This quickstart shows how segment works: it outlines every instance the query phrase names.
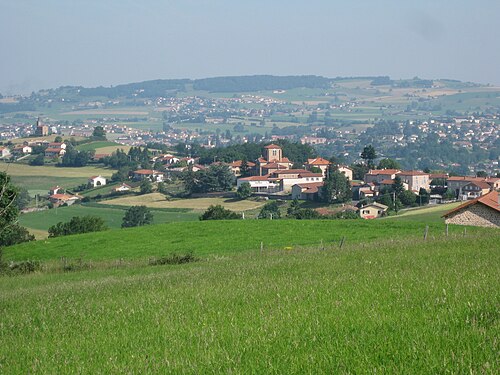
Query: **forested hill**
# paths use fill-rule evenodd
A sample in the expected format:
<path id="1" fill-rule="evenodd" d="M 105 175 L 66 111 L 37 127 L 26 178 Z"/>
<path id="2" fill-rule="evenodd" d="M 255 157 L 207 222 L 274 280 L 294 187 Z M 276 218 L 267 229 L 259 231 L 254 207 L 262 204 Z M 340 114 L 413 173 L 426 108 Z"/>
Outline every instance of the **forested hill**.
<path id="1" fill-rule="evenodd" d="M 304 76 L 283 76 L 261 75 L 254 75 L 252 76 L 245 76 L 219 77 L 199 79 L 163 79 L 132 83 L 108 87 L 101 86 L 93 88 L 88 88 L 72 86 L 61 87 L 54 90 L 49 90 L 53 96 L 66 96 L 68 93 L 82 97 L 105 97 L 109 98 L 128 97 L 139 97 L 143 98 L 168 97 L 173 95 L 177 92 L 192 89 L 211 92 L 251 92 L 267 90 L 286 90 L 296 88 L 328 88 L 332 80 L 326 77 L 310 75 Z"/>

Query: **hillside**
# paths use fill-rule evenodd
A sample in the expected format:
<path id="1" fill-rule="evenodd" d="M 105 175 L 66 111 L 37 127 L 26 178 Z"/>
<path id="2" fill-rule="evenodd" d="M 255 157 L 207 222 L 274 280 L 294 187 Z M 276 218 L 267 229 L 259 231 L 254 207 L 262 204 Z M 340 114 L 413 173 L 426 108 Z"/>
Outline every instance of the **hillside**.
<path id="1" fill-rule="evenodd" d="M 175 248 L 213 255 L 187 265 L 149 267 L 144 263 L 111 263 L 104 269 L 64 273 L 59 272 L 0 278 L 0 304 L 2 312 L 0 363 L 2 373 L 135 373 L 158 372 L 181 373 L 413 373 L 499 373 L 500 297 L 498 232 L 491 231 L 480 236 L 408 240 L 402 227 L 385 220 L 383 227 L 376 223 L 364 225 L 362 232 L 329 224 L 330 241 L 350 232 L 383 242 L 355 246 L 350 240 L 341 250 L 337 246 L 319 250 L 317 246 L 299 249 L 258 252 L 252 231 L 263 231 L 266 227 L 249 226 L 245 236 L 254 251 L 240 252 L 242 245 L 233 234 L 236 223 L 198 223 L 198 230 L 187 227 L 180 238 L 180 226 L 170 225 L 53 240 L 24 247 L 8 248 L 9 257 L 15 252 L 51 258 L 63 255 L 70 249 L 92 251 L 105 258 L 123 255 L 125 250 L 136 256 L 142 256 L 147 248 L 164 253 Z M 273 231 L 282 244 L 303 225 L 310 231 L 319 224 L 314 241 L 326 234 L 326 223 L 304 223 L 276 221 L 261 235 L 274 240 Z M 397 231 L 401 235 L 392 242 L 387 240 Z M 407 224 L 409 233 L 418 229 Z"/>

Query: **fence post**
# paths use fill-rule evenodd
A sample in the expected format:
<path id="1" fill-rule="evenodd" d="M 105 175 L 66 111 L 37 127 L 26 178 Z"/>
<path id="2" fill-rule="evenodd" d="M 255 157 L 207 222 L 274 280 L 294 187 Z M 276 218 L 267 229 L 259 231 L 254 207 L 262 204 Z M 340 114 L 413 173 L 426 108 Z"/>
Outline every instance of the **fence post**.
<path id="1" fill-rule="evenodd" d="M 427 240 L 428 232 L 429 228 L 428 224 L 425 229 L 424 236 L 424 240 Z"/>
<path id="2" fill-rule="evenodd" d="M 449 224 L 446 224 L 446 235 L 448 238 L 449 232 Z"/>
<path id="3" fill-rule="evenodd" d="M 261 241 L 260 247 L 260 251 L 262 255 L 263 249 L 263 241 Z"/>
<path id="4" fill-rule="evenodd" d="M 340 249 L 343 247 L 345 240 L 345 236 L 343 236 L 339 245 Z"/>
<path id="5" fill-rule="evenodd" d="M 463 233 L 464 237 L 467 235 L 467 229 L 465 226 L 464 231 L 464 235 Z"/>

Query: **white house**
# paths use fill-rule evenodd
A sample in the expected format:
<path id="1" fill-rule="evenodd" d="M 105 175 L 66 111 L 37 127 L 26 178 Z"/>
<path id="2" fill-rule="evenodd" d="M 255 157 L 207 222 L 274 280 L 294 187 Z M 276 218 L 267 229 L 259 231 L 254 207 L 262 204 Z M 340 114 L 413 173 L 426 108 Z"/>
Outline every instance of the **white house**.
<path id="1" fill-rule="evenodd" d="M 253 192 L 263 192 L 267 193 L 279 191 L 279 183 L 277 183 L 272 179 L 269 178 L 269 174 L 264 176 L 253 176 L 241 178 L 237 179 L 237 185 L 238 189 L 243 183 L 249 183 L 251 188 Z"/>
<path id="2" fill-rule="evenodd" d="M 135 180 L 139 180 L 148 179 L 153 182 L 163 182 L 164 180 L 164 173 L 159 171 L 153 170 L 144 169 L 140 169 L 133 172 L 133 179 Z"/>
<path id="3" fill-rule="evenodd" d="M 10 156 L 11 155 L 10 150 L 6 147 L 0 146 L 0 158 L 5 158 Z"/>
<path id="4" fill-rule="evenodd" d="M 95 188 L 96 187 L 106 185 L 106 178 L 103 177 L 99 175 L 100 176 L 93 176 L 88 179 L 88 185 Z"/>
<path id="5" fill-rule="evenodd" d="M 113 189 L 116 192 L 121 192 L 130 191 L 132 187 L 124 183 L 121 184 L 121 185 Z"/>

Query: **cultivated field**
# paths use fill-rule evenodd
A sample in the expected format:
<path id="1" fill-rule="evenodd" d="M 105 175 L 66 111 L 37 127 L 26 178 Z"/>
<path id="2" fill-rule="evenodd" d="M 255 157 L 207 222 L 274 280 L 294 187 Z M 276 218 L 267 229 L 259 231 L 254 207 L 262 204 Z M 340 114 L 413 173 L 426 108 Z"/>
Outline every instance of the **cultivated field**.
<path id="1" fill-rule="evenodd" d="M 266 202 L 259 202 L 248 200 L 242 200 L 223 198 L 196 198 L 167 201 L 164 195 L 159 193 L 152 193 L 145 195 L 124 197 L 108 200 L 104 204 L 122 205 L 126 206 L 143 205 L 153 208 L 184 208 L 202 211 L 206 210 L 211 205 L 215 205 L 219 204 L 233 211 L 246 211 L 255 209 L 263 206 Z"/>
<path id="2" fill-rule="evenodd" d="M 500 256 L 498 231 L 478 236 L 427 240 L 408 240 L 402 226 L 391 243 L 387 229 L 393 222 L 367 224 L 358 236 L 380 234 L 384 241 L 377 246 L 347 244 L 343 247 L 287 249 L 239 252 L 233 233 L 235 227 L 224 222 L 201 223 L 185 232 L 186 237 L 201 238 L 194 252 L 210 248 L 213 255 L 194 263 L 170 266 L 147 266 L 147 262 L 117 262 L 77 272 L 40 272 L 32 275 L 0 278 L 0 302 L 3 326 L 0 332 L 0 372 L 7 374 L 32 373 L 328 373 L 332 374 L 351 373 L 448 373 L 495 374 L 500 372 L 499 354 L 500 318 Z M 129 231 L 126 242 L 116 236 L 104 241 L 101 234 L 46 241 L 44 246 L 31 246 L 31 253 L 57 258 L 67 253 L 68 245 L 82 254 L 90 246 L 104 257 L 117 256 L 124 243 L 129 243 L 128 252 L 137 253 L 147 246 L 165 254 L 174 240 L 182 240 L 172 225 Z M 295 233 L 294 239 L 312 234 L 318 223 L 274 221 L 271 226 L 279 236 Z M 342 235 L 343 227 L 358 227 L 345 222 L 340 225 L 329 222 L 330 234 Z M 258 228 L 249 226 L 245 238 L 254 238 Z M 318 238 L 324 235 L 324 222 L 319 222 Z M 140 231 L 148 232 L 151 236 L 137 236 Z M 9 255 L 24 248 L 8 249 Z M 272 233 L 266 232 L 263 237 L 273 239 Z M 293 222 L 294 228 L 289 232 L 286 227 Z M 215 226 L 225 228 L 213 233 Z"/>

